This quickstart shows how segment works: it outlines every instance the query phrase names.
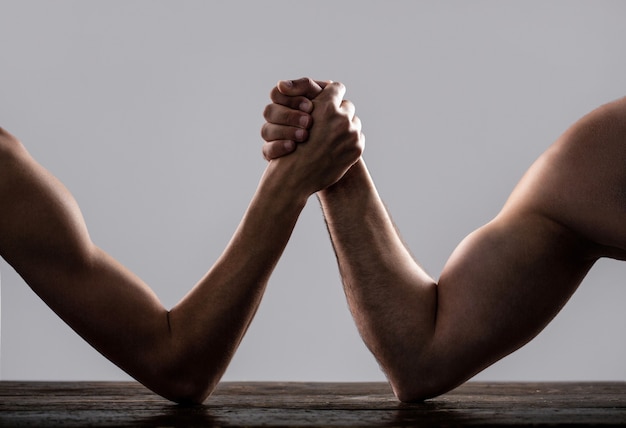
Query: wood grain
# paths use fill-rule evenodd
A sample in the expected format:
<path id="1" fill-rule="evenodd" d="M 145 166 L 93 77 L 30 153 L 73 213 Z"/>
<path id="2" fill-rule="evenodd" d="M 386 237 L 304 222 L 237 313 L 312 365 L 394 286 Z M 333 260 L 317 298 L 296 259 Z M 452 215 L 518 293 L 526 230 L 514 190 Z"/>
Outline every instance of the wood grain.
<path id="1" fill-rule="evenodd" d="M 438 398 L 415 404 L 404 404 L 397 401 L 386 383 L 334 383 L 272 382 L 250 383 L 228 382 L 220 384 L 214 394 L 201 406 L 179 406 L 161 398 L 135 382 L 0 382 L 0 426 L 67 427 L 95 426 L 99 427 L 252 426 L 375 426 L 475 426 L 566 425 L 571 426 L 626 425 L 626 382 L 578 383 L 496 383 L 470 382 Z"/>

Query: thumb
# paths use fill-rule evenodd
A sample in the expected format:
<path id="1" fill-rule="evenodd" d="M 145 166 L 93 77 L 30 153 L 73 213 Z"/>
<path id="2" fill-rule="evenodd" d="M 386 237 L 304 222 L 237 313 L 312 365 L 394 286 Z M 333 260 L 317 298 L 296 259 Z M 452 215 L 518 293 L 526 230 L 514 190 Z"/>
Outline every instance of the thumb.
<path id="1" fill-rule="evenodd" d="M 296 80 L 282 80 L 278 82 L 277 87 L 279 91 L 284 95 L 291 96 L 304 96 L 309 99 L 312 99 L 322 92 L 322 86 L 312 79 L 304 77 Z"/>
<path id="2" fill-rule="evenodd" d="M 334 82 L 330 81 L 325 87 L 320 94 L 316 97 L 316 101 L 325 102 L 330 102 L 336 106 L 336 107 L 340 107 L 344 97 L 346 90 L 345 86 L 339 82 Z"/>

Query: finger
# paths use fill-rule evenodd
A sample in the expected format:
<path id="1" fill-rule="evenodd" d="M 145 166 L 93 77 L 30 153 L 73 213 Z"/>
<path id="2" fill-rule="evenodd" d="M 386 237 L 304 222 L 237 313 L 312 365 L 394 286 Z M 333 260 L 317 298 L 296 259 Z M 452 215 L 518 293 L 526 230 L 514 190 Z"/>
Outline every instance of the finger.
<path id="1" fill-rule="evenodd" d="M 351 119 L 355 117 L 355 113 L 356 109 L 353 103 L 348 100 L 343 100 L 341 103 L 340 107 L 348 116 Z"/>
<path id="2" fill-rule="evenodd" d="M 261 129 L 261 135 L 264 140 L 268 142 L 278 140 L 291 140 L 297 142 L 304 142 L 308 137 L 308 131 L 304 129 L 296 127 L 275 124 L 269 123 L 265 123 Z"/>
<path id="3" fill-rule="evenodd" d="M 365 147 L 365 135 L 362 131 L 362 124 L 360 119 L 358 116 L 354 116 L 352 120 L 352 125 L 354 129 L 358 130 L 359 134 L 359 136 L 358 147 L 361 153 L 361 155 L 364 151 Z"/>
<path id="4" fill-rule="evenodd" d="M 339 108 L 343 100 L 346 90 L 345 86 L 339 82 L 330 82 L 323 90 L 321 94 L 316 97 L 316 101 L 325 102 L 331 102 L 338 108 Z"/>
<path id="5" fill-rule="evenodd" d="M 354 115 L 351 120 L 351 128 L 353 133 L 358 133 L 359 137 L 359 142 L 358 144 L 361 148 L 362 151 L 364 147 L 365 136 L 363 132 L 362 131 L 362 123 L 359 117 L 355 115 Z"/>
<path id="6" fill-rule="evenodd" d="M 271 141 L 264 143 L 262 149 L 262 153 L 265 159 L 269 161 L 289 154 L 296 150 L 296 142 L 289 140 L 277 140 L 275 141 Z"/>
<path id="7" fill-rule="evenodd" d="M 362 131 L 360 134 L 359 144 L 361 152 L 362 153 L 364 152 L 365 148 L 365 135 Z"/>
<path id="8" fill-rule="evenodd" d="M 281 105 L 293 109 L 300 110 L 307 113 L 311 112 L 313 108 L 313 104 L 307 97 L 303 96 L 292 96 L 281 93 L 277 87 L 274 87 L 270 93 L 270 98 L 273 103 Z"/>
<path id="9" fill-rule="evenodd" d="M 309 78 L 306 77 L 294 80 L 283 80 L 278 82 L 277 87 L 282 94 L 290 96 L 303 96 L 309 99 L 312 99 L 322 92 L 322 87 L 315 81 Z"/>
<path id="10" fill-rule="evenodd" d="M 364 135 L 362 131 L 362 124 L 360 119 L 358 116 L 354 116 L 354 117 L 352 120 L 352 126 L 359 131 L 361 139 L 364 140 Z"/>
<path id="11" fill-rule="evenodd" d="M 304 128 L 306 129 L 310 127 L 312 123 L 312 117 L 308 114 L 304 112 L 283 106 L 279 104 L 268 104 L 265 109 L 263 115 L 266 121 L 273 124 L 283 125 Z"/>
<path id="12" fill-rule="evenodd" d="M 316 82 L 323 90 L 329 83 L 333 83 L 332 82 L 331 80 L 325 81 L 315 80 L 315 84 Z"/>

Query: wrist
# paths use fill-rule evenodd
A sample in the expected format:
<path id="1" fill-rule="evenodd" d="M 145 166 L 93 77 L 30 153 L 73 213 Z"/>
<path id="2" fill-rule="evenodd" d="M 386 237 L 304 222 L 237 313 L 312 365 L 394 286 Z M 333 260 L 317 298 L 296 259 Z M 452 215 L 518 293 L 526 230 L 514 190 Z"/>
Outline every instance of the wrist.
<path id="1" fill-rule="evenodd" d="M 347 171 L 341 179 L 332 185 L 318 192 L 317 195 L 322 199 L 339 197 L 343 197 L 347 194 L 357 193 L 361 191 L 365 191 L 370 184 L 372 185 L 368 170 L 363 159 L 361 158 Z"/>
<path id="2" fill-rule="evenodd" d="M 275 206 L 280 207 L 290 207 L 301 210 L 306 204 L 311 192 L 306 190 L 294 179 L 292 174 L 289 174 L 289 169 L 280 166 L 280 160 L 270 161 L 261 179 L 258 190 L 267 198 L 272 201 Z"/>

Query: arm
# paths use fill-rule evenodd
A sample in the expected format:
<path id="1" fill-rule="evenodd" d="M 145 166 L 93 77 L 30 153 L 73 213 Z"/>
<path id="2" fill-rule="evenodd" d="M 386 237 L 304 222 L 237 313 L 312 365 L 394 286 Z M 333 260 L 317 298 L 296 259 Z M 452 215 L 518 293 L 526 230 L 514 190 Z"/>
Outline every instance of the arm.
<path id="1" fill-rule="evenodd" d="M 319 193 L 338 260 L 349 305 L 362 337 L 385 371 L 398 398 L 404 401 L 422 400 L 446 392 L 529 341 L 552 319 L 574 291 L 595 260 L 588 255 L 586 242 L 558 223 L 546 217 L 510 204 L 490 223 L 469 235 L 454 251 L 444 268 L 438 282 L 430 278 L 408 253 L 380 199 L 362 161 L 351 169 L 341 182 Z"/>
<path id="2" fill-rule="evenodd" d="M 340 181 L 318 193 L 336 254 L 348 302 L 358 328 L 366 344 L 382 366 L 398 398 L 404 401 L 414 401 L 438 395 L 458 385 L 489 365 L 528 342 L 556 315 L 598 257 L 597 246 L 565 223 L 562 211 L 545 209 L 552 201 L 562 199 L 564 190 L 580 198 L 570 187 L 581 183 L 581 179 L 556 180 L 554 171 L 576 170 L 558 163 L 561 151 L 557 148 L 542 157 L 523 179 L 499 215 L 491 222 L 469 235 L 452 254 L 438 282 L 429 277 L 409 254 L 380 198 L 363 160 L 354 165 Z M 281 124 L 270 114 L 265 115 L 278 129 Z M 560 145 L 573 145 L 568 137 Z M 287 95 L 298 93 L 284 89 Z"/>
<path id="3" fill-rule="evenodd" d="M 315 102 L 315 119 L 334 125 L 309 134 L 310 148 L 315 144 L 325 148 L 325 155 L 302 146 L 298 154 L 269 163 L 249 207 L 231 241 L 217 262 L 189 293 L 170 311 L 166 310 L 148 286 L 92 243 L 77 205 L 67 189 L 31 158 L 19 141 L 4 131 L 0 131 L 0 198 L 3 208 L 0 214 L 0 253 L 51 308 L 85 339 L 109 359 L 152 390 L 172 400 L 201 402 L 209 395 L 219 380 L 253 317 L 268 279 L 288 240 L 298 217 L 310 194 L 335 182 L 360 155 L 361 145 L 350 114 L 341 107 L 343 87 L 333 84 Z"/>

